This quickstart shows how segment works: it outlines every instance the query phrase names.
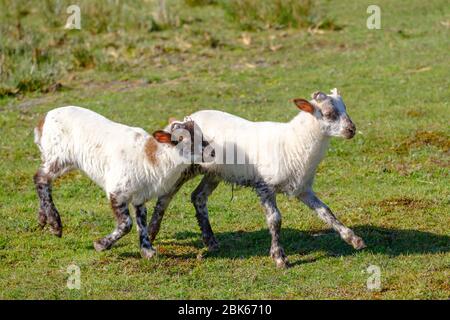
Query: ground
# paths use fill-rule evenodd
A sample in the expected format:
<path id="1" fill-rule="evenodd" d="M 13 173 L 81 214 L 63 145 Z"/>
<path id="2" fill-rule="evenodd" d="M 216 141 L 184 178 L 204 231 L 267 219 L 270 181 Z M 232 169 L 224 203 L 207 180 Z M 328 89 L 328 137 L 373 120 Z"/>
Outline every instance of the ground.
<path id="1" fill-rule="evenodd" d="M 138 33 L 114 32 L 88 36 L 96 45 L 94 59 L 79 59 L 78 67 L 58 75 L 57 84 L 46 90 L 5 95 L 0 101 L 0 298 L 5 299 L 235 299 L 446 299 L 450 298 L 449 107 L 450 88 L 448 58 L 450 13 L 447 1 L 375 1 L 381 8 L 381 30 L 368 30 L 366 25 L 368 1 L 319 1 L 320 5 L 342 30 L 273 28 L 245 31 L 224 16 L 223 10 L 217 5 L 181 8 L 179 12 L 190 23 L 159 31 Z M 104 193 L 80 172 L 71 173 L 54 184 L 54 200 L 61 214 L 64 230 L 61 239 L 37 227 L 38 203 L 32 177 L 40 162 L 38 149 L 33 142 L 33 128 L 44 113 L 58 106 L 77 105 L 91 109 L 113 120 L 152 131 L 164 127 L 169 117 L 179 117 L 203 109 L 223 110 L 253 120 L 289 121 L 298 111 L 290 100 L 294 98 L 308 98 L 316 90 L 326 91 L 337 86 L 358 129 L 353 140 L 333 140 L 327 156 L 318 171 L 314 188 L 341 220 L 365 240 L 367 249 L 354 251 L 302 204 L 281 194 L 277 200 L 283 216 L 281 241 L 293 266 L 287 270 L 278 270 L 268 255 L 270 240 L 263 212 L 252 190 L 221 184 L 209 200 L 211 224 L 220 243 L 220 250 L 209 254 L 203 247 L 189 196 L 199 178 L 185 185 L 169 207 L 159 235 L 154 244 L 159 256 L 147 261 L 140 257 L 135 229 L 109 251 L 98 253 L 93 248 L 92 242 L 113 230 L 114 220 Z M 72 263 L 81 269 L 80 290 L 67 288 L 68 268 Z M 379 266 L 381 274 L 381 289 L 367 289 L 370 265 Z M 112 62 L 106 67 L 98 66 L 103 54 Z M 61 32 L 84 34 L 90 30 Z M 150 213 L 154 202 L 148 204 Z M 70 54 L 70 44 L 65 49 Z"/>

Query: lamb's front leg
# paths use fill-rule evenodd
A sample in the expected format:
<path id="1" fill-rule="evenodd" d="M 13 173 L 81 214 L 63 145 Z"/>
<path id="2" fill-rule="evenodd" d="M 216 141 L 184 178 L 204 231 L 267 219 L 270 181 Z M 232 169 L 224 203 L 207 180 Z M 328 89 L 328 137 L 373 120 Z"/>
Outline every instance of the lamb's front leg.
<path id="1" fill-rule="evenodd" d="M 175 192 L 171 192 L 165 195 L 158 197 L 153 213 L 151 220 L 148 226 L 149 234 L 151 242 L 153 242 L 156 238 L 156 237 L 159 232 L 161 224 L 165 211 L 170 203 L 176 191 Z"/>
<path id="2" fill-rule="evenodd" d="M 272 237 L 271 247 L 270 252 L 271 257 L 273 258 L 278 268 L 283 268 L 288 267 L 289 263 L 284 251 L 279 242 L 280 233 L 281 229 L 281 214 L 278 208 L 277 208 L 275 192 L 265 184 L 257 184 L 255 189 L 259 197 L 266 214 L 266 218 L 270 233 Z"/>
<path id="3" fill-rule="evenodd" d="M 140 205 L 135 205 L 136 220 L 137 228 L 139 235 L 141 254 L 143 257 L 148 259 L 152 257 L 156 254 L 156 250 L 152 246 L 149 238 L 147 224 L 147 210 L 144 203 Z"/>
<path id="4" fill-rule="evenodd" d="M 116 228 L 112 233 L 105 237 L 101 239 L 94 242 L 94 247 L 97 251 L 101 251 L 105 250 L 110 249 L 115 242 L 128 233 L 129 233 L 132 227 L 132 220 L 129 213 L 128 205 L 126 202 L 118 201 L 115 196 L 111 195 L 110 198 L 111 206 L 116 218 L 117 222 Z"/>
<path id="5" fill-rule="evenodd" d="M 318 214 L 319 218 L 325 222 L 333 228 L 341 237 L 344 241 L 351 245 L 356 249 L 362 249 L 366 247 L 363 239 L 356 235 L 351 229 L 347 227 L 341 222 L 337 219 L 328 206 L 323 203 L 315 194 L 313 191 L 308 191 L 299 195 L 299 199 L 306 204 L 309 208 L 313 210 Z"/>
<path id="6" fill-rule="evenodd" d="M 179 190 L 183 185 L 183 184 L 197 175 L 196 167 L 191 167 L 183 173 L 179 179 L 168 193 L 162 196 L 158 197 L 153 213 L 151 220 L 148 227 L 150 240 L 152 242 L 154 241 L 160 229 L 161 224 L 165 211 L 170 203 L 173 197 Z"/>

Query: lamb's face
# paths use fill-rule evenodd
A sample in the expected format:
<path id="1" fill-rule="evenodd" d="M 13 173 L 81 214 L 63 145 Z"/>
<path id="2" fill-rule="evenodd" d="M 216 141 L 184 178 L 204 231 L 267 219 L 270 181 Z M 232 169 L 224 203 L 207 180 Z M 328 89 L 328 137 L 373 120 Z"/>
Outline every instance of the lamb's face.
<path id="1" fill-rule="evenodd" d="M 322 92 L 316 92 L 312 94 L 312 101 L 307 101 L 303 99 L 296 99 L 294 101 L 301 110 L 311 113 L 318 122 L 323 133 L 328 136 L 342 137 L 348 139 L 352 139 L 356 132 L 356 128 L 346 111 L 346 107 L 341 97 L 337 91 L 337 89 L 333 89 L 331 94 L 329 95 Z"/>
<path id="2" fill-rule="evenodd" d="M 169 128 L 173 141 L 184 160 L 190 163 L 199 163 L 211 160 L 208 158 L 214 157 L 214 152 L 211 146 L 207 140 L 205 140 L 202 132 L 199 126 L 193 120 L 188 120 L 183 122 L 178 121 L 174 121 L 170 124 Z"/>

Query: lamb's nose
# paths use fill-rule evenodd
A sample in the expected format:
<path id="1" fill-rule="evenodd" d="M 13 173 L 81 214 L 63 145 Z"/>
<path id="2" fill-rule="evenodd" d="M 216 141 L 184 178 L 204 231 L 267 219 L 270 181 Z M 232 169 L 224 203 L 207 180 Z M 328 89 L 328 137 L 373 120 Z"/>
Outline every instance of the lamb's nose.
<path id="1" fill-rule="evenodd" d="M 349 139 L 353 138 L 356 132 L 356 128 L 354 124 L 352 122 L 351 125 L 348 126 L 345 131 L 345 138 Z"/>
<path id="2" fill-rule="evenodd" d="M 354 134 L 356 132 L 356 128 L 354 124 L 353 124 L 349 127 L 349 131 Z"/>

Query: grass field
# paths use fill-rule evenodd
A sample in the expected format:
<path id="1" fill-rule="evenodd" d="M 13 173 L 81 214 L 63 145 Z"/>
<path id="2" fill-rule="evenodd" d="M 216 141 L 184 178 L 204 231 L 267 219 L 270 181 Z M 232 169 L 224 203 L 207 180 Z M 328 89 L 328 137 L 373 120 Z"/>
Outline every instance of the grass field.
<path id="1" fill-rule="evenodd" d="M 170 16 L 161 22 L 148 25 L 155 2 L 146 1 L 140 6 L 116 10 L 113 1 L 105 1 L 101 7 L 81 7 L 82 30 L 65 30 L 65 7 L 52 11 L 56 2 L 46 1 L 40 6 L 0 0 L 0 160 L 0 299 L 219 299 L 245 298 L 266 299 L 450 299 L 450 194 L 449 187 L 450 9 L 446 0 L 376 1 L 381 9 L 382 30 L 366 29 L 367 7 L 374 1 L 318 1 L 315 6 L 316 17 L 326 17 L 330 28 L 319 28 L 320 21 L 294 28 L 257 24 L 254 29 L 238 24 L 217 1 L 185 1 L 202 5 L 190 6 L 181 1 L 169 1 Z M 276 269 L 268 254 L 270 240 L 263 212 L 252 190 L 236 188 L 232 197 L 231 186 L 222 183 L 209 200 L 211 224 L 222 247 L 215 253 L 205 253 L 189 196 L 199 179 L 185 185 L 170 206 L 155 244 L 159 254 L 154 260 L 140 259 L 135 229 L 108 252 L 96 253 L 91 242 L 113 230 L 114 222 L 106 197 L 98 187 L 79 172 L 71 173 L 54 184 L 54 199 L 62 217 L 64 233 L 60 240 L 37 226 L 38 203 L 32 179 L 39 164 L 39 152 L 33 141 L 33 128 L 45 112 L 58 106 L 77 105 L 91 109 L 117 121 L 151 130 L 162 128 L 171 116 L 180 118 L 199 109 L 219 109 L 253 120 L 289 121 L 298 111 L 289 99 L 308 96 L 316 90 L 326 91 L 339 87 L 358 132 L 353 141 L 333 140 L 328 155 L 319 168 L 315 186 L 317 192 L 343 222 L 364 238 L 368 247 L 362 251 L 354 251 L 302 204 L 283 196 L 278 197 L 283 223 L 281 241 L 293 266 L 285 270 Z M 67 267 L 72 264 L 79 266 L 81 273 L 81 290 L 67 289 Z M 381 269 L 381 290 L 367 290 L 366 282 L 370 275 L 366 270 L 372 264 Z M 150 213 L 154 200 L 148 204 Z"/>

